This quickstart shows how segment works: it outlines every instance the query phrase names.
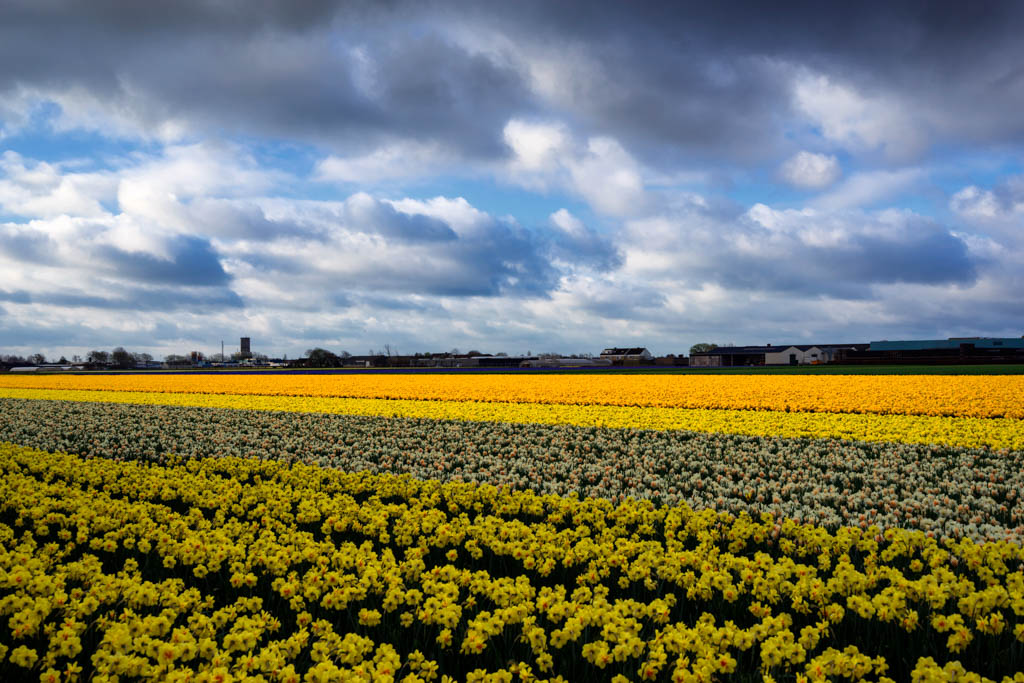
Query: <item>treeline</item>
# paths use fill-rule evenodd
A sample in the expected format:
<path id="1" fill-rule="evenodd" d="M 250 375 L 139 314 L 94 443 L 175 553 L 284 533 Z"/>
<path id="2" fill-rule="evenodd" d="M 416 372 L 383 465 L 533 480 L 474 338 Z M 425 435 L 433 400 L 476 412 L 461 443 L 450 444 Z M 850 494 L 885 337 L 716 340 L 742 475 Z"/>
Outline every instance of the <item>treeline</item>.
<path id="1" fill-rule="evenodd" d="M 38 366 L 52 364 L 62 365 L 81 364 L 97 367 L 111 367 L 121 369 L 128 369 L 147 364 L 154 360 L 152 355 L 147 353 L 130 352 L 120 345 L 111 351 L 99 350 L 92 350 L 84 357 L 74 354 L 70 360 L 63 355 L 58 359 L 48 359 L 43 353 L 37 353 L 26 356 L 10 354 L 0 355 L 0 364 L 10 367 L 17 366 Z"/>

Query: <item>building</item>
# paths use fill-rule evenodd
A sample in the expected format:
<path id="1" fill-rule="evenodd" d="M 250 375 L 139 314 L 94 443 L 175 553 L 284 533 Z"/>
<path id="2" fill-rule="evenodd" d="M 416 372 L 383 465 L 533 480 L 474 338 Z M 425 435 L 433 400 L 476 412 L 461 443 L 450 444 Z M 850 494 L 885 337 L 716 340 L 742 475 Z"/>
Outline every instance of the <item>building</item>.
<path id="1" fill-rule="evenodd" d="M 765 354 L 772 350 L 772 346 L 730 346 L 716 348 L 710 351 L 692 353 L 689 362 L 689 367 L 736 367 L 765 365 Z"/>
<path id="2" fill-rule="evenodd" d="M 614 347 L 604 349 L 600 355 L 601 359 L 609 361 L 613 364 L 619 365 L 628 364 L 637 364 L 652 361 L 654 356 L 644 347 L 638 347 L 624 348 Z"/>
<path id="3" fill-rule="evenodd" d="M 743 346 L 721 347 L 709 351 L 692 353 L 690 358 L 689 367 L 734 367 L 757 366 L 802 365 L 831 363 L 837 361 L 842 351 L 866 350 L 869 344 L 829 344 L 807 345 L 768 345 L 761 346 Z"/>
<path id="4" fill-rule="evenodd" d="M 873 341 L 867 349 L 841 352 L 838 362 L 853 364 L 967 364 L 990 363 L 1024 363 L 1024 338 L 961 337 L 938 340 L 925 340 Z"/>
<path id="5" fill-rule="evenodd" d="M 604 358 L 576 358 L 554 357 L 545 357 L 522 360 L 518 367 L 549 368 L 570 368 L 593 367 L 606 367 L 612 365 L 612 361 Z"/>
<path id="6" fill-rule="evenodd" d="M 240 358 L 252 358 L 251 345 L 251 339 L 248 337 L 240 337 Z"/>
<path id="7" fill-rule="evenodd" d="M 929 350 L 992 349 L 1024 349 L 1024 337 L 1020 338 L 957 337 L 943 340 L 871 341 L 869 349 L 873 351 L 912 351 Z"/>

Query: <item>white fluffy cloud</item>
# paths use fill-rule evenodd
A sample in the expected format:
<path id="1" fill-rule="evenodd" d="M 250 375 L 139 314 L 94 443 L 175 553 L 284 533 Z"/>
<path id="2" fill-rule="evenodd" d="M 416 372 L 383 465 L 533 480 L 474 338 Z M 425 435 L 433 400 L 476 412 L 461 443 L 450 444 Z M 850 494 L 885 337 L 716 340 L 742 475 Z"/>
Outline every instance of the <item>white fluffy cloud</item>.
<path id="1" fill-rule="evenodd" d="M 0 208 L 7 213 L 34 218 L 50 218 L 66 214 L 87 217 L 101 216 L 106 213 L 101 203 L 112 198 L 117 181 L 113 174 L 102 172 L 83 172 L 67 171 L 60 166 L 40 161 L 26 160 L 14 151 L 8 151 L 0 155 Z"/>
<path id="2" fill-rule="evenodd" d="M 1006 179 L 989 190 L 973 185 L 965 187 L 950 197 L 949 207 L 956 214 L 974 231 L 994 237 L 1005 246 L 1010 245 L 1019 248 L 1024 244 L 1024 176 L 1014 176 Z"/>
<path id="3" fill-rule="evenodd" d="M 811 122 L 819 127 L 822 137 L 853 151 L 876 150 L 893 159 L 905 159 L 919 153 L 928 142 L 924 127 L 926 123 L 922 117 L 914 117 L 912 108 L 905 106 L 896 95 L 888 94 L 865 95 L 849 84 L 841 83 L 825 75 L 800 70 L 793 82 L 793 98 L 795 107 Z"/>
<path id="4" fill-rule="evenodd" d="M 571 145 L 571 137 L 566 126 L 556 123 L 530 122 L 512 119 L 505 126 L 503 132 L 504 143 L 512 150 L 514 156 L 509 169 L 524 182 L 529 182 L 529 174 L 555 172 L 569 153 Z"/>
<path id="5" fill-rule="evenodd" d="M 964 216 L 973 218 L 992 219 L 996 218 L 1003 212 L 1003 208 L 993 192 L 972 185 L 964 188 L 953 195 L 950 200 L 950 209 Z"/>
<path id="6" fill-rule="evenodd" d="M 896 170 L 884 170 L 864 171 L 851 175 L 828 191 L 813 200 L 813 205 L 819 208 L 834 210 L 868 208 L 890 200 L 911 189 L 927 177 L 923 169 L 910 167 Z"/>
<path id="7" fill-rule="evenodd" d="M 645 194 L 644 169 L 618 141 L 608 136 L 592 136 L 584 144 L 575 140 L 564 125 L 557 123 L 534 123 L 513 119 L 506 124 L 503 135 L 506 144 L 512 152 L 506 171 L 513 181 L 527 188 L 540 190 L 555 187 L 564 188 L 583 198 L 597 211 L 607 215 L 621 217 L 643 213 L 648 200 Z"/>
<path id="8" fill-rule="evenodd" d="M 838 159 L 833 155 L 828 155 L 804 151 L 800 151 L 782 164 L 780 171 L 784 180 L 794 186 L 803 189 L 820 189 L 830 186 L 839 178 L 841 171 Z"/>
<path id="9" fill-rule="evenodd" d="M 361 184 L 365 185 L 385 181 L 415 178 L 434 173 L 455 162 L 454 155 L 437 143 L 402 140 L 385 144 L 361 155 L 347 156 L 330 155 L 317 164 L 315 178 L 322 181 Z"/>

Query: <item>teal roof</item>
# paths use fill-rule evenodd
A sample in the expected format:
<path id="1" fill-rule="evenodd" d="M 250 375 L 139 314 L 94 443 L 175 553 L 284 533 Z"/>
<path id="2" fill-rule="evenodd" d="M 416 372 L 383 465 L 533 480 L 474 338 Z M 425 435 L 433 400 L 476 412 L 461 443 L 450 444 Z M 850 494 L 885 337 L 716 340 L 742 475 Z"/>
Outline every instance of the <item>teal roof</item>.
<path id="1" fill-rule="evenodd" d="M 893 351 L 939 349 L 959 349 L 962 344 L 972 344 L 976 348 L 1024 348 L 1024 338 L 950 338 L 952 339 L 934 340 L 882 341 L 871 341 L 869 350 L 876 351 Z"/>

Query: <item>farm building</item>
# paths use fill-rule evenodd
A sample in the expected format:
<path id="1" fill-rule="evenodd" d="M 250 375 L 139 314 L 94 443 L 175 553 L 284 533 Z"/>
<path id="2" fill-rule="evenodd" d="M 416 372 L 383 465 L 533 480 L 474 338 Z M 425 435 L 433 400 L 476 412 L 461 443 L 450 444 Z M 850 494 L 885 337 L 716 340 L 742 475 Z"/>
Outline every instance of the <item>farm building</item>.
<path id="1" fill-rule="evenodd" d="M 965 337 L 961 338 L 951 338 L 943 340 L 872 341 L 869 347 L 871 351 L 912 351 L 948 349 L 946 350 L 975 349 L 1024 349 L 1024 338 L 997 338 L 975 337 Z"/>
<path id="2" fill-rule="evenodd" d="M 613 347 L 604 349 L 600 355 L 601 359 L 609 361 L 613 364 L 631 364 L 651 361 L 654 357 L 645 347 L 637 347 L 623 348 Z"/>
<path id="3" fill-rule="evenodd" d="M 938 340 L 873 341 L 867 349 L 840 352 L 838 361 L 844 363 L 880 364 L 918 363 L 941 364 L 982 363 L 1024 363 L 1024 338 L 961 337 Z"/>
<path id="4" fill-rule="evenodd" d="M 867 350 L 868 344 L 775 345 L 763 346 L 737 346 L 716 348 L 710 351 L 692 353 L 690 359 L 690 367 L 733 367 L 775 365 L 798 365 L 831 363 L 835 361 L 840 350 Z"/>

